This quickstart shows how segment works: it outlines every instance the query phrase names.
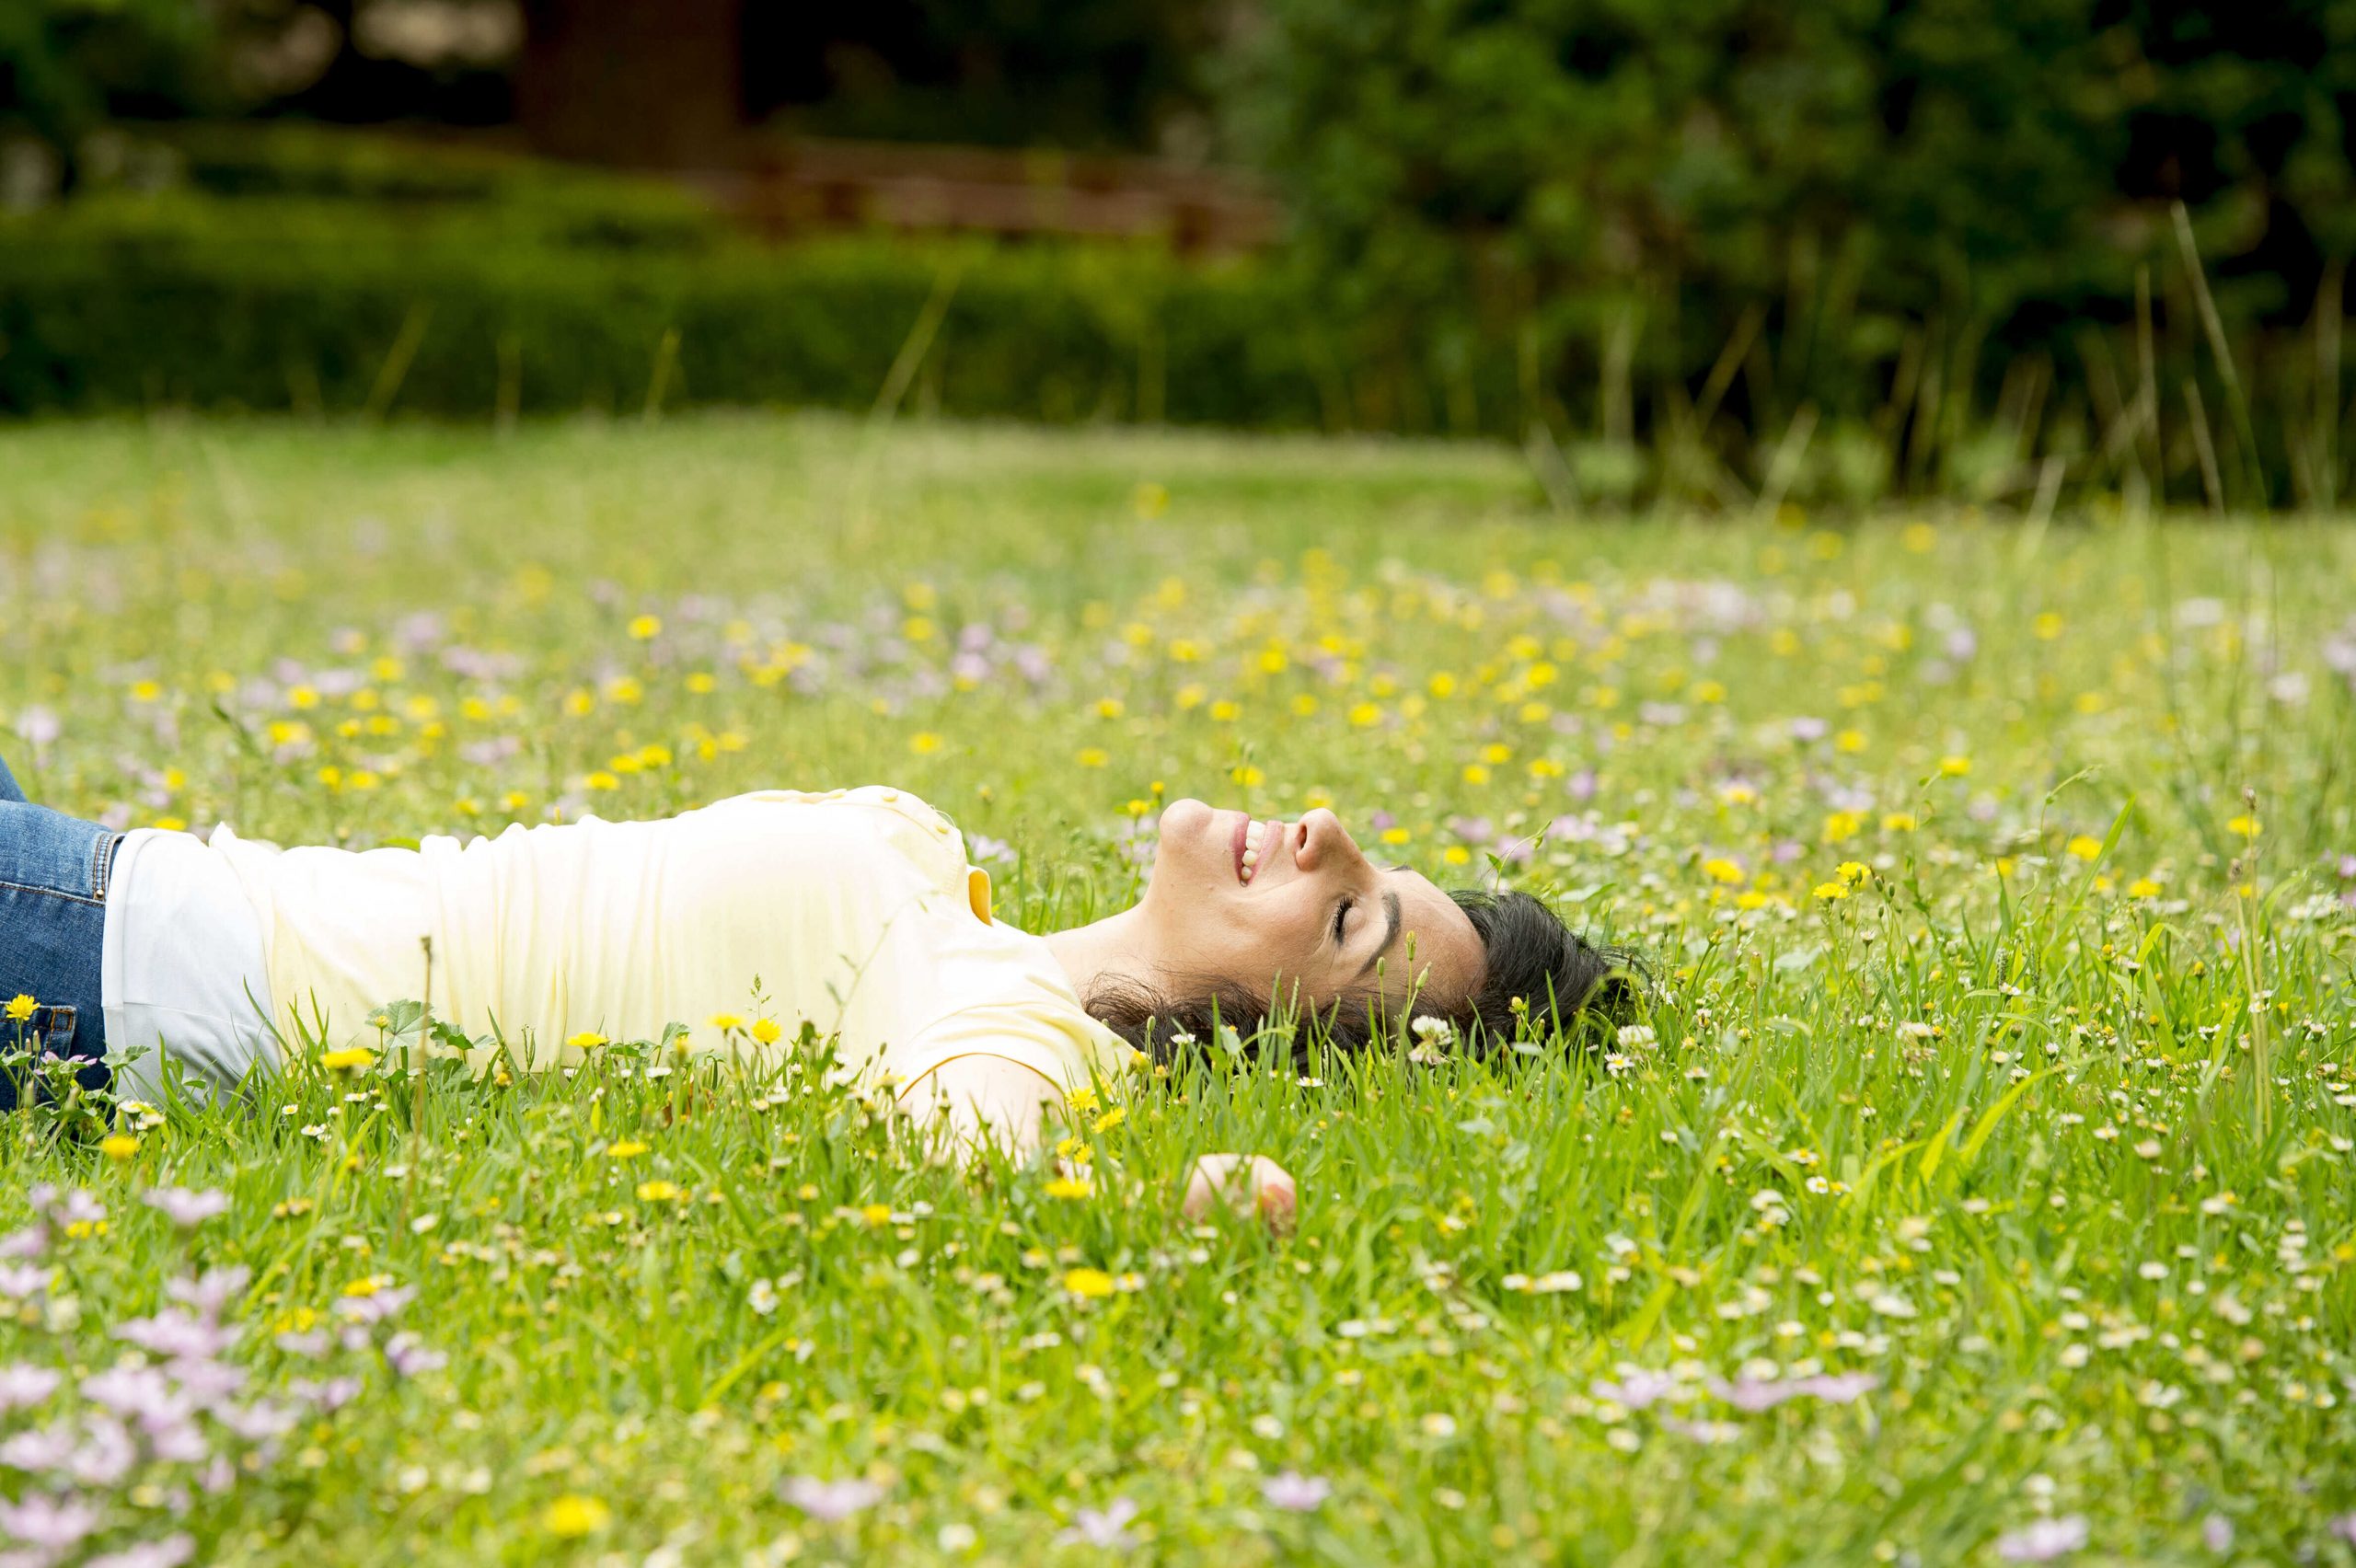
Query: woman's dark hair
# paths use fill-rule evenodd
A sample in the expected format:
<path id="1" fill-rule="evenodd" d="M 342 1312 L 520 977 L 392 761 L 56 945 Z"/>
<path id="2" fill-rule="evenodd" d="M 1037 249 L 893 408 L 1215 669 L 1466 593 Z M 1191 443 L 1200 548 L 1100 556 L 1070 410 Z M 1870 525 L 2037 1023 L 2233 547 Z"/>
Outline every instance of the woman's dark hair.
<path id="1" fill-rule="evenodd" d="M 1482 979 L 1471 996 L 1449 999 L 1416 996 L 1403 1015 L 1390 1010 L 1379 996 L 1361 996 L 1335 1001 L 1315 1015 L 1322 1036 L 1339 1048 L 1357 1049 L 1412 1019 L 1435 1018 L 1451 1024 L 1469 1050 L 1480 1054 L 1519 1039 L 1579 1038 L 1588 1020 L 1618 1020 L 1635 1006 L 1642 971 L 1624 951 L 1590 945 L 1539 899 L 1524 893 L 1459 889 L 1449 894 L 1472 922 L 1485 952 Z M 1276 1019 L 1273 1002 L 1227 977 L 1203 976 L 1172 996 L 1125 979 L 1102 980 L 1082 1001 L 1090 1013 L 1132 1044 L 1166 1062 L 1185 1049 L 1207 1046 L 1223 1023 L 1247 1042 Z M 1309 1031 L 1295 1029 L 1294 1055 L 1306 1055 Z"/>

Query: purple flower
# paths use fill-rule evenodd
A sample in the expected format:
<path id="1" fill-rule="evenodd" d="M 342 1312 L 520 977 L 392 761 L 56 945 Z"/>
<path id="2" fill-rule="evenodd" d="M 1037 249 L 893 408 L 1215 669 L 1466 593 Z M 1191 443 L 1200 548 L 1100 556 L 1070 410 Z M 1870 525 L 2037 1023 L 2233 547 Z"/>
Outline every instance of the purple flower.
<path id="1" fill-rule="evenodd" d="M 46 1286 L 50 1272 L 46 1266 L 37 1263 L 0 1265 L 0 1295 L 14 1299 L 23 1299 L 42 1291 Z"/>
<path id="2" fill-rule="evenodd" d="M 237 1340 L 241 1331 L 236 1326 L 224 1327 L 177 1309 L 166 1309 L 147 1318 L 131 1320 L 114 1328 L 114 1335 L 167 1358 L 210 1359 Z"/>
<path id="3" fill-rule="evenodd" d="M 124 1549 L 87 1559 L 83 1568 L 180 1568 L 194 1556 L 195 1544 L 191 1537 L 182 1532 L 154 1542 L 136 1543 Z"/>
<path id="4" fill-rule="evenodd" d="M 198 1192 L 185 1187 L 173 1186 L 151 1189 L 144 1194 L 144 1202 L 165 1214 L 176 1224 L 184 1228 L 192 1228 L 206 1219 L 225 1212 L 230 1206 L 226 1195 L 217 1191 Z"/>
<path id="5" fill-rule="evenodd" d="M 201 1278 L 178 1278 L 166 1283 L 167 1297 L 196 1309 L 208 1322 L 216 1321 L 230 1297 L 245 1287 L 252 1276 L 250 1270 L 242 1266 L 209 1269 Z"/>
<path id="6" fill-rule="evenodd" d="M 1999 1556 L 2009 1562 L 2050 1562 L 2085 1548 L 2090 1537 L 2086 1520 L 2080 1515 L 2053 1519 L 2038 1520 L 2025 1528 L 2000 1537 L 1994 1546 Z"/>
<path id="7" fill-rule="evenodd" d="M 1476 847 L 1487 844 L 1494 836 L 1494 825 L 1486 817 L 1466 817 L 1460 815 L 1449 818 L 1448 825 L 1450 831 L 1466 844 Z"/>
<path id="8" fill-rule="evenodd" d="M 1126 1550 L 1135 1543 L 1135 1539 L 1126 1527 L 1141 1511 L 1136 1503 L 1125 1497 L 1114 1499 L 1103 1511 L 1083 1507 L 1077 1510 L 1074 1525 L 1058 1534 L 1056 1539 L 1058 1543 L 1083 1543 L 1109 1550 Z"/>
<path id="9" fill-rule="evenodd" d="M 36 1493 L 13 1505 L 0 1500 L 0 1530 L 34 1547 L 60 1551 L 73 1546 L 98 1528 L 101 1520 L 98 1511 L 77 1498 L 59 1498 Z"/>
<path id="10" fill-rule="evenodd" d="M 0 1260 L 38 1257 L 46 1249 L 49 1239 L 47 1229 L 43 1225 L 35 1224 L 11 1233 L 0 1239 Z"/>
<path id="11" fill-rule="evenodd" d="M 222 1406 L 214 1412 L 215 1419 L 235 1435 L 248 1442 L 263 1442 L 284 1435 L 299 1422 L 301 1413 L 291 1405 L 258 1401 L 248 1406 Z"/>
<path id="12" fill-rule="evenodd" d="M 1574 801 L 1584 803 L 1592 800 L 1598 790 L 1598 780 L 1596 773 L 1590 768 L 1583 768 L 1570 776 L 1566 783 L 1566 791 Z"/>
<path id="13" fill-rule="evenodd" d="M 341 1297 L 337 1304 L 339 1312 L 356 1322 L 364 1323 L 387 1322 L 396 1317 L 418 1294 L 416 1286 L 381 1288 L 367 1296 Z"/>
<path id="14" fill-rule="evenodd" d="M 248 1372 L 241 1366 L 206 1359 L 179 1358 L 167 1363 L 164 1369 L 180 1383 L 182 1390 L 201 1407 L 210 1408 L 235 1392 L 245 1381 Z"/>
<path id="15" fill-rule="evenodd" d="M 45 1213 L 56 1223 L 68 1226 L 79 1223 L 94 1223 L 107 1217 L 108 1211 L 105 1205 L 86 1191 L 75 1189 L 62 1193 L 53 1185 L 43 1183 L 33 1188 L 29 1194 L 34 1207 Z"/>
<path id="16" fill-rule="evenodd" d="M 1834 1375 L 1820 1375 L 1798 1380 L 1818 1399 L 1832 1403 L 1850 1403 L 1879 1386 L 1880 1380 L 1874 1373 L 1852 1372 Z"/>
<path id="17" fill-rule="evenodd" d="M 114 1366 L 83 1378 L 79 1390 L 86 1400 L 121 1414 L 138 1417 L 170 1408 L 174 1396 L 168 1380 L 154 1367 Z"/>
<path id="18" fill-rule="evenodd" d="M 316 1358 L 325 1355 L 332 1348 L 332 1341 L 324 1330 L 298 1332 L 290 1331 L 278 1333 L 274 1342 L 283 1352 L 309 1358 Z"/>
<path id="19" fill-rule="evenodd" d="M 330 1413 L 354 1400 L 362 1390 L 362 1380 L 356 1377 L 342 1377 L 318 1381 L 306 1378 L 290 1381 L 285 1390 L 291 1397 L 310 1401 L 321 1413 Z"/>
<path id="20" fill-rule="evenodd" d="M 1598 1381 L 1590 1389 L 1597 1398 L 1613 1401 L 1633 1411 L 1645 1409 L 1674 1391 L 1677 1386 L 1676 1378 L 1666 1373 L 1639 1369 L 1628 1372 L 1618 1384 Z"/>
<path id="21" fill-rule="evenodd" d="M 66 1456 L 62 1470 L 79 1484 L 93 1487 L 112 1487 L 127 1476 L 139 1462 L 139 1447 L 123 1424 L 108 1417 L 94 1417 L 86 1421 L 87 1440 Z"/>
<path id="22" fill-rule="evenodd" d="M 1321 1506 L 1332 1493 L 1331 1482 L 1323 1478 L 1305 1477 L 1296 1470 L 1288 1469 L 1263 1483 L 1263 1499 L 1269 1506 L 1289 1512 L 1312 1512 Z"/>
<path id="23" fill-rule="evenodd" d="M 52 1369 L 20 1364 L 0 1365 L 0 1412 L 39 1404 L 51 1395 L 61 1381 L 61 1374 Z"/>
<path id="24" fill-rule="evenodd" d="M 1772 1409 L 1807 1391 L 1799 1385 L 1799 1380 L 1762 1380 L 1745 1378 L 1731 1383 L 1714 1378 L 1708 1385 L 1715 1395 L 1737 1409 L 1748 1412 L 1758 1412 Z"/>
<path id="25" fill-rule="evenodd" d="M 387 1364 L 398 1376 L 414 1377 L 445 1366 L 448 1357 L 443 1353 L 427 1347 L 419 1334 L 403 1331 L 392 1336 L 387 1343 L 384 1353 Z"/>
<path id="26" fill-rule="evenodd" d="M 44 706 L 36 704 L 29 708 L 19 716 L 17 726 L 18 734 L 38 750 L 54 742 L 62 732 L 62 724 L 54 711 Z"/>
<path id="27" fill-rule="evenodd" d="M 189 1464 L 201 1463 L 210 1457 L 212 1450 L 202 1435 L 192 1424 L 184 1421 L 167 1424 L 148 1432 L 150 1447 L 156 1458 L 167 1463 Z"/>
<path id="28" fill-rule="evenodd" d="M 836 1522 L 873 1505 L 884 1494 L 884 1489 L 872 1482 L 854 1478 L 838 1481 L 822 1481 L 813 1477 L 798 1476 L 786 1478 L 779 1486 L 780 1495 L 809 1516 L 823 1522 Z"/>
<path id="29" fill-rule="evenodd" d="M 2339 856 L 2336 868 L 2339 878 L 2344 881 L 2356 881 L 2356 853 L 2350 853 Z"/>
<path id="30" fill-rule="evenodd" d="M 1789 732 L 1794 740 L 1803 744 L 1811 744 L 1822 740 L 1830 731 L 1830 724 L 1819 717 L 1802 716 L 1793 718 L 1789 722 Z"/>
<path id="31" fill-rule="evenodd" d="M 0 1466 L 32 1472 L 61 1470 L 70 1462 L 75 1442 L 70 1428 L 62 1422 L 46 1427 L 18 1432 L 0 1441 Z"/>
<path id="32" fill-rule="evenodd" d="M 2327 1533 L 2351 1544 L 2356 1544 L 2356 1511 L 2331 1519 L 2327 1526 Z"/>
<path id="33" fill-rule="evenodd" d="M 2236 1534 L 2231 1520 L 2222 1514 L 2212 1512 L 2203 1520 L 2202 1538 L 2204 1545 L 2213 1552 L 2222 1553 L 2231 1550 Z"/>

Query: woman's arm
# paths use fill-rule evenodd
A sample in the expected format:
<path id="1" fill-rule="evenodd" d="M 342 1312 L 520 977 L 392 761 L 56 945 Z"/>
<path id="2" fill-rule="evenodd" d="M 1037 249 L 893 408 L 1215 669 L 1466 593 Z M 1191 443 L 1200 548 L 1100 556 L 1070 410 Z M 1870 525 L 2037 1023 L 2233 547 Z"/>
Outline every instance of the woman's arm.
<path id="1" fill-rule="evenodd" d="M 938 1124 L 948 1134 L 941 1156 L 965 1159 L 979 1154 L 985 1145 L 996 1146 L 1016 1162 L 1024 1161 L 1043 1145 L 1045 1122 L 1050 1109 L 1062 1107 L 1063 1093 L 1047 1075 L 1009 1057 L 976 1053 L 955 1056 L 925 1073 L 899 1092 L 898 1102 L 922 1124 Z"/>

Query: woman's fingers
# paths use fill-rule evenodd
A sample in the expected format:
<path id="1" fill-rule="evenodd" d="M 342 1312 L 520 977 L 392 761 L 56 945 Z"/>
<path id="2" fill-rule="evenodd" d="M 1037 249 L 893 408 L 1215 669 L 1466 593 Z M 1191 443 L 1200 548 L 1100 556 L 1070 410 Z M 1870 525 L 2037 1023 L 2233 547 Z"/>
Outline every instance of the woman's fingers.
<path id="1" fill-rule="evenodd" d="M 1297 1219 L 1298 1195 L 1294 1179 L 1280 1165 L 1265 1157 L 1215 1153 L 1197 1159 L 1190 1172 L 1182 1208 L 1188 1219 L 1199 1221 L 1217 1208 L 1240 1216 L 1256 1215 L 1276 1234 L 1289 1234 Z"/>

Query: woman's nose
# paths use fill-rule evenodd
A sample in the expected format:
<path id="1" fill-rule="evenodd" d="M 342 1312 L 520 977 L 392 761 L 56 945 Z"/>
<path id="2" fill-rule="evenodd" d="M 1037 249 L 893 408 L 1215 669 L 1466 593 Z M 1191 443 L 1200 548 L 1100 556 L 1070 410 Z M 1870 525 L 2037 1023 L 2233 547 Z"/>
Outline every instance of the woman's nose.
<path id="1" fill-rule="evenodd" d="M 1320 807 L 1306 812 L 1301 820 L 1303 842 L 1296 859 L 1303 871 L 1315 871 L 1330 855 L 1349 853 L 1354 847 L 1337 817 L 1330 809 Z"/>

